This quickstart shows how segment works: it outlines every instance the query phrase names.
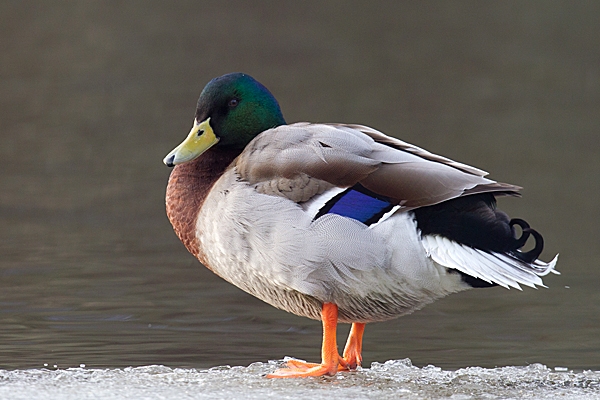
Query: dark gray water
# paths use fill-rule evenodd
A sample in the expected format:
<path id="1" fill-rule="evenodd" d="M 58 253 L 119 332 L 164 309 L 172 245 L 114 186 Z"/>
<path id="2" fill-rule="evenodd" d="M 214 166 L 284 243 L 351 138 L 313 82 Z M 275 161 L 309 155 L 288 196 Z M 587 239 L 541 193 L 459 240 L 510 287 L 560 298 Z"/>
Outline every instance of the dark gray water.
<path id="1" fill-rule="evenodd" d="M 516 291 L 496 288 L 453 295 L 411 316 L 367 327 L 364 342 L 365 364 L 409 357 L 416 366 L 434 365 L 448 371 L 468 367 L 524 366 L 535 363 L 580 370 L 600 370 L 600 238 L 598 200 L 600 193 L 600 4 L 595 2 L 350 2 L 344 1 L 235 3 L 171 2 L 33 2 L 0 2 L 0 294 L 0 369 L 56 368 L 119 368 L 157 364 L 175 368 L 203 368 L 277 360 L 286 355 L 312 360 L 319 359 L 321 325 L 275 310 L 215 277 L 190 256 L 173 233 L 164 213 L 164 191 L 170 170 L 160 161 L 189 131 L 198 94 L 208 79 L 228 72 L 245 71 L 264 83 L 278 98 L 288 121 L 364 123 L 430 150 L 492 172 L 491 178 L 524 186 L 523 199 L 502 199 L 499 205 L 513 216 L 525 218 L 545 235 L 545 260 L 560 252 L 559 275 L 545 278 L 548 289 Z"/>

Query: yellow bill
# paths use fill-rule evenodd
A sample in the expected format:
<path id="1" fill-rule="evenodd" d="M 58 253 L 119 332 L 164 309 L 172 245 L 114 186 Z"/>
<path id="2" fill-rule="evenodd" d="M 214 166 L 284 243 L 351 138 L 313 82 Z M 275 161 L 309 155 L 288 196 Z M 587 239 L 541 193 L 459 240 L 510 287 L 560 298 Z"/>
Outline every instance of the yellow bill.
<path id="1" fill-rule="evenodd" d="M 210 118 L 207 119 L 199 123 L 194 120 L 194 125 L 186 139 L 166 156 L 163 161 L 167 166 L 172 167 L 195 159 L 219 141 L 210 125 Z"/>

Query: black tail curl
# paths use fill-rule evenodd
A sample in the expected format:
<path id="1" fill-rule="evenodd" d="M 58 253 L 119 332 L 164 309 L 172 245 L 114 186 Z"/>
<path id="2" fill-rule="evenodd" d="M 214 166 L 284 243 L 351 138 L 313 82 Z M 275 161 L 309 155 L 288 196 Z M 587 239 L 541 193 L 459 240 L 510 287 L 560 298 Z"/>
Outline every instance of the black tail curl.
<path id="1" fill-rule="evenodd" d="M 520 237 L 516 239 L 516 249 L 510 252 L 512 255 L 527 263 L 531 263 L 538 258 L 543 250 L 544 242 L 542 235 L 530 227 L 528 223 L 521 219 L 515 218 L 510 220 L 509 224 L 514 233 L 514 226 L 517 225 L 521 228 L 522 232 Z M 526 252 L 519 251 L 526 243 L 530 236 L 534 236 L 535 244 L 534 248 Z"/>
<path id="2" fill-rule="evenodd" d="M 496 203 L 493 194 L 486 193 L 465 196 L 434 205 L 419 208 L 414 210 L 418 229 L 422 235 L 440 235 L 461 244 L 492 253 L 504 254 L 536 270 L 535 262 L 543 250 L 544 242 L 542 236 L 525 221 L 517 218 L 511 220 L 507 214 L 496 208 Z M 451 270 L 459 273 L 464 281 L 472 287 L 482 288 L 496 286 L 496 284 L 469 275 L 456 270 Z M 535 240 L 534 248 L 528 251 L 521 251 L 531 237 Z M 516 225 L 520 228 L 521 233 L 517 238 Z"/>
<path id="3" fill-rule="evenodd" d="M 483 193 L 461 197 L 431 206 L 422 207 L 414 210 L 417 222 L 417 226 L 422 235 L 435 234 L 441 235 L 464 245 L 490 252 L 506 254 L 525 263 L 530 264 L 536 260 L 542 252 L 544 244 L 543 237 L 524 220 L 516 218 L 510 219 L 507 214 L 496 208 L 496 203 L 493 194 Z M 534 248 L 528 251 L 521 250 L 532 236 L 535 241 Z M 522 233 L 516 238 L 516 226 L 520 227 Z"/>

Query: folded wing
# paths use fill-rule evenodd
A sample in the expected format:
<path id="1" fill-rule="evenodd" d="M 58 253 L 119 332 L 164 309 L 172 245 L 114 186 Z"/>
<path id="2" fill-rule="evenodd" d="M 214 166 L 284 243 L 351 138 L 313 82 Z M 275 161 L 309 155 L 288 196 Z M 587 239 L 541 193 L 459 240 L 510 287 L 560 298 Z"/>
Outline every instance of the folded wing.
<path id="1" fill-rule="evenodd" d="M 251 142 L 237 160 L 236 166 L 241 177 L 254 185 L 260 192 L 284 196 L 294 201 L 302 202 L 333 187 L 350 187 L 359 184 L 380 196 L 384 196 L 407 210 L 438 203 L 464 195 L 483 192 L 495 192 L 499 194 L 517 194 L 519 187 L 494 181 L 484 177 L 487 172 L 428 152 L 415 146 L 387 136 L 371 128 L 357 125 L 342 125 L 298 123 L 279 127 L 264 132 Z"/>

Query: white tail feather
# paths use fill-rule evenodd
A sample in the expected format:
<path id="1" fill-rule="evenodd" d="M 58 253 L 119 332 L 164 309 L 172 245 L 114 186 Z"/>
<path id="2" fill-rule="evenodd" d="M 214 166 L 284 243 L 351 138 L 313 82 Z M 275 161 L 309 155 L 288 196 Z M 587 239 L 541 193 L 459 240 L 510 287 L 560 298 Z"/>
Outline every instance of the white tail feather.
<path id="1" fill-rule="evenodd" d="M 540 286 L 545 287 L 540 276 L 544 276 L 551 272 L 559 274 L 554 269 L 557 263 L 558 255 L 548 263 L 538 260 L 528 263 L 506 254 L 490 252 L 470 247 L 448 239 L 440 235 L 424 235 L 421 242 L 426 252 L 435 262 L 448 268 L 454 269 L 476 278 L 508 288 L 512 287 L 521 290 L 520 284 L 532 287 Z"/>

